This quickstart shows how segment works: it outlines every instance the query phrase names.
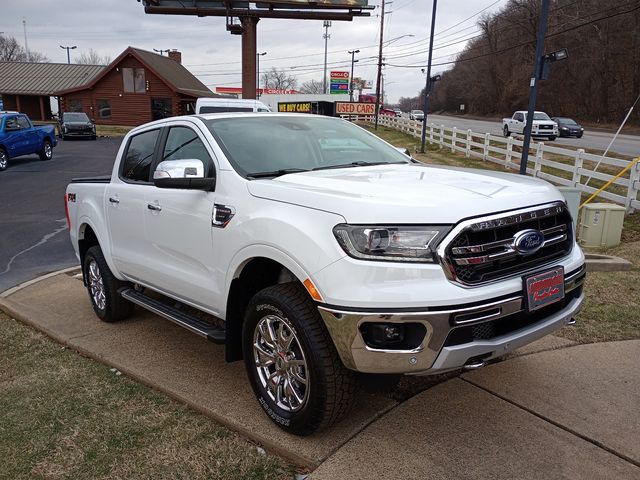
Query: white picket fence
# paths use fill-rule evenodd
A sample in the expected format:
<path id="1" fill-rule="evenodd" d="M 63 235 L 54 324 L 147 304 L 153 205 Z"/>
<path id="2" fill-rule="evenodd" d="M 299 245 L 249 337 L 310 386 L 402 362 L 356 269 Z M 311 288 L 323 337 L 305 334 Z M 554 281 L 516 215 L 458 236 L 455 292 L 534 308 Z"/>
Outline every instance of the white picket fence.
<path id="1" fill-rule="evenodd" d="M 592 194 L 605 182 L 609 181 L 620 171 L 629 165 L 629 161 L 587 153 L 582 149 L 574 150 L 551 146 L 542 142 L 532 142 L 529 156 L 527 173 L 559 185 L 573 187 L 587 194 Z M 466 157 L 476 157 L 499 164 L 511 169 L 519 169 L 523 142 L 512 136 L 506 138 L 488 133 L 480 133 L 432 124 L 427 125 L 426 136 L 427 142 L 455 152 L 463 153 Z M 621 177 L 616 179 L 608 189 L 600 193 L 599 197 L 624 206 L 629 211 L 640 208 L 638 193 L 640 186 L 640 161 Z M 404 118 L 381 115 L 378 124 L 402 131 L 416 137 L 421 138 L 422 123 Z M 597 162 L 601 162 L 597 172 L 593 170 Z M 550 153 L 554 155 L 555 160 L 547 158 Z M 591 177 L 589 185 L 584 184 Z M 603 170 L 611 172 L 605 174 Z"/>

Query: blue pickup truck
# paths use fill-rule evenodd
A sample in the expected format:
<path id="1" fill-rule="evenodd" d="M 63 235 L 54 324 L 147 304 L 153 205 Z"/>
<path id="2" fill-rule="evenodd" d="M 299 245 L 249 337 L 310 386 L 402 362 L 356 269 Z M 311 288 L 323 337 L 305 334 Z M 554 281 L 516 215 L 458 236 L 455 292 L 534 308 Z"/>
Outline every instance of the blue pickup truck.
<path id="1" fill-rule="evenodd" d="M 5 170 L 10 159 L 25 155 L 38 154 L 41 160 L 50 160 L 53 155 L 53 149 L 57 144 L 54 125 L 34 126 L 27 115 L 15 112 L 7 112 L 5 113 L 0 113 L 0 171 Z"/>

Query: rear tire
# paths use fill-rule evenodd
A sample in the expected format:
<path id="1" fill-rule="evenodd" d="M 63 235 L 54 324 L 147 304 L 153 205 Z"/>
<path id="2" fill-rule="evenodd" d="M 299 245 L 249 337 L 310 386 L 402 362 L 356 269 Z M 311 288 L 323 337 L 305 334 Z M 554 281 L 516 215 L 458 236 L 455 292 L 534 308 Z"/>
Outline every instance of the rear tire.
<path id="1" fill-rule="evenodd" d="M 510 136 L 510 132 L 509 131 L 508 126 L 505 125 L 503 129 L 503 133 L 504 137 L 508 137 Z"/>
<path id="2" fill-rule="evenodd" d="M 349 409 L 356 390 L 356 375 L 343 365 L 315 305 L 298 283 L 285 283 L 263 289 L 252 298 L 246 310 L 242 337 L 245 365 L 251 385 L 260 404 L 271 420 L 284 430 L 295 435 L 305 436 L 325 428 L 339 420 Z"/>
<path id="3" fill-rule="evenodd" d="M 119 280 L 113 275 L 108 266 L 101 250 L 99 246 L 96 245 L 88 249 L 83 262 L 83 270 L 87 285 L 87 289 L 93 309 L 97 316 L 102 320 L 106 322 L 113 322 L 127 318 L 132 314 L 134 305 L 120 296 L 117 290 L 128 285 L 127 283 Z"/>
<path id="4" fill-rule="evenodd" d="M 0 148 L 0 171 L 2 171 L 6 169 L 8 165 L 8 156 L 6 152 L 3 148 Z"/>
<path id="5" fill-rule="evenodd" d="M 38 153 L 39 156 L 41 160 L 46 161 L 51 160 L 51 159 L 53 155 L 53 150 L 52 145 L 50 140 L 46 139 L 45 139 L 43 143 L 43 147 L 42 148 Z"/>

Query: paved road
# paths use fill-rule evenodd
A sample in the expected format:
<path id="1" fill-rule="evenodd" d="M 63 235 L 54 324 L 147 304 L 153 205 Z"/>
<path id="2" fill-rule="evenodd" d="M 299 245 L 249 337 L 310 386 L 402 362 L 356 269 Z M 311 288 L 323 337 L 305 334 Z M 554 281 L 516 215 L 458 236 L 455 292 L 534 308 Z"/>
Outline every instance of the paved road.
<path id="1" fill-rule="evenodd" d="M 502 135 L 502 126 L 499 122 L 488 120 L 476 120 L 463 117 L 435 115 L 428 115 L 428 123 L 444 124 L 447 127 L 456 127 L 462 130 L 470 129 L 475 132 L 485 133 L 489 132 L 495 135 Z M 558 138 L 554 142 L 544 141 L 548 144 L 567 145 L 576 148 L 595 149 L 604 151 L 607 147 L 613 137 L 613 133 L 592 130 L 586 129 L 584 135 L 581 139 L 573 138 Z M 634 157 L 640 155 L 640 136 L 630 135 L 620 135 L 610 150 L 617 153 Z"/>
<path id="2" fill-rule="evenodd" d="M 60 142 L 54 150 L 54 158 L 47 162 L 40 161 L 37 156 L 26 156 L 11 161 L 8 168 L 0 174 L 0 292 L 43 274 L 78 264 L 69 241 L 63 198 L 66 186 L 71 179 L 77 177 L 110 174 L 121 138 L 107 139 L 100 138 L 96 141 L 82 140 Z"/>

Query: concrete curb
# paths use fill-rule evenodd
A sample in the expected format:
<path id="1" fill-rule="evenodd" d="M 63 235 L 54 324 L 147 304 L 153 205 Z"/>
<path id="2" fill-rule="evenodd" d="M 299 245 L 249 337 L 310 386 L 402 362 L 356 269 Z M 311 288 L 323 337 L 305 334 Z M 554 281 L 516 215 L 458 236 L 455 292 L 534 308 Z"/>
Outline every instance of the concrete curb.
<path id="1" fill-rule="evenodd" d="M 0 293 L 0 298 L 6 298 L 11 295 L 23 289 L 39 282 L 46 279 L 62 274 L 68 273 L 80 269 L 80 265 L 76 265 L 78 266 L 71 267 L 53 272 L 40 276 L 36 278 L 20 284 L 14 287 L 12 287 Z"/>
<path id="2" fill-rule="evenodd" d="M 622 258 L 603 254 L 585 253 L 586 260 L 587 272 L 602 272 L 625 271 L 633 270 L 633 264 L 627 260 Z"/>

